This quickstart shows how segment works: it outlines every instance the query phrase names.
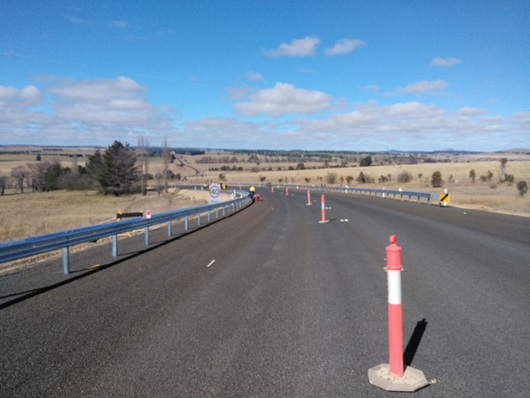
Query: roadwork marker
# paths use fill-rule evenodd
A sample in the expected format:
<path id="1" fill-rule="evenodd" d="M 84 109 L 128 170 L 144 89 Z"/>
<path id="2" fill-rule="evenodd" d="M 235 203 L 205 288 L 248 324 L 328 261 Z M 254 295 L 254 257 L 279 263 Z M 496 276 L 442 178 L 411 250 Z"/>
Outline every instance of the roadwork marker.
<path id="1" fill-rule="evenodd" d="M 369 369 L 368 372 L 369 382 L 374 385 L 388 391 L 413 392 L 430 384 L 425 377 L 422 371 L 413 368 L 409 366 L 404 370 L 403 347 L 402 297 L 401 284 L 401 273 L 402 269 L 401 260 L 401 248 L 397 244 L 397 239 L 396 235 L 390 235 L 390 245 L 386 247 L 387 267 L 386 265 L 388 289 L 388 320 L 389 352 L 389 364 L 382 364 Z"/>
<path id="2" fill-rule="evenodd" d="M 325 199 L 325 195 L 321 195 L 321 221 L 318 222 L 321 223 L 328 223 L 329 221 L 330 220 L 326 220 L 326 214 Z"/>

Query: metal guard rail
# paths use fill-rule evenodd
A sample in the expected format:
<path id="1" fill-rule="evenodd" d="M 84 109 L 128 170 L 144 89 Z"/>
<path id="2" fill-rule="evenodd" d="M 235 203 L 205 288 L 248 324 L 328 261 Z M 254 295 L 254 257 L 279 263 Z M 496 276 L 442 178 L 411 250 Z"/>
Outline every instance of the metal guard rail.
<path id="1" fill-rule="evenodd" d="M 214 209 L 217 213 L 222 208 L 224 216 L 226 208 L 233 208 L 234 212 L 241 209 L 251 203 L 251 199 L 246 191 L 236 190 L 235 194 L 238 198 L 214 204 L 202 205 L 153 215 L 148 219 L 129 219 L 48 234 L 12 241 L 0 243 L 0 263 L 14 260 L 63 248 L 63 270 L 65 274 L 69 274 L 69 247 L 82 243 L 95 241 L 101 238 L 113 236 L 112 252 L 113 256 L 117 257 L 117 235 L 123 233 L 144 228 L 145 232 L 145 244 L 149 245 L 149 227 L 168 222 L 168 235 L 171 236 L 171 224 L 174 220 L 186 218 L 185 229 L 187 230 L 188 216 L 198 215 L 198 222 L 200 226 L 200 215 L 207 212 L 209 222 L 211 213 Z"/>
<path id="2" fill-rule="evenodd" d="M 334 187 L 318 185 L 285 184 L 273 184 L 279 187 L 285 187 L 299 189 L 321 190 L 341 193 L 366 194 L 380 196 L 383 198 L 390 197 L 396 198 L 397 197 L 403 198 L 408 197 L 409 202 L 412 197 L 416 197 L 418 202 L 424 197 L 429 205 L 432 198 L 436 198 L 438 194 L 427 192 L 408 191 L 400 190 L 379 189 L 371 188 L 343 187 Z M 263 187 L 264 183 L 257 186 Z"/>

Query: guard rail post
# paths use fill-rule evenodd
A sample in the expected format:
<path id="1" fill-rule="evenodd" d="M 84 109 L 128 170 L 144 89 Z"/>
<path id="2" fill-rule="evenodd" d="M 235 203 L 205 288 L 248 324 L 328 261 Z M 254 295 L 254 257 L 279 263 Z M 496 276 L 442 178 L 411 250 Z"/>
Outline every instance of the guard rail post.
<path id="1" fill-rule="evenodd" d="M 117 235 L 112 235 L 112 255 L 113 257 L 117 257 L 118 255 L 118 239 Z"/>
<path id="2" fill-rule="evenodd" d="M 70 273 L 69 264 L 69 247 L 65 247 L 62 249 L 63 253 L 62 261 L 63 263 L 63 272 L 66 276 L 67 275 Z"/>
<path id="3" fill-rule="evenodd" d="M 387 272 L 388 296 L 388 335 L 389 357 L 389 364 L 381 364 L 368 370 L 368 375 L 370 383 L 388 391 L 412 392 L 429 385 L 422 371 L 413 368 L 409 366 L 404 371 L 403 344 L 403 339 L 401 274 L 402 270 L 401 259 L 401 248 L 397 244 L 397 239 L 396 235 L 390 235 L 390 245 L 386 247 L 387 265 L 385 269 Z"/>

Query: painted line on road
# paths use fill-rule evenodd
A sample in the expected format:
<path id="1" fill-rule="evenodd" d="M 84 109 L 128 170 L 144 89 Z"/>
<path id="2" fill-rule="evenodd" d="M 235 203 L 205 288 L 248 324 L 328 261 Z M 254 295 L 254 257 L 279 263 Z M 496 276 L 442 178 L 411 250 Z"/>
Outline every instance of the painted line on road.
<path id="1" fill-rule="evenodd" d="M 215 260 L 213 260 L 206 266 L 209 267 L 215 263 Z"/>

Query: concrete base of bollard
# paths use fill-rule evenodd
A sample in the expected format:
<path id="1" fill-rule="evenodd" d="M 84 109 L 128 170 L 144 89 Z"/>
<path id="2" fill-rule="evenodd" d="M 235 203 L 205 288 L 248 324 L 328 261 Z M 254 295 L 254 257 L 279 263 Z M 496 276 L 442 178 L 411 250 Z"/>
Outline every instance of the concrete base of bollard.
<path id="1" fill-rule="evenodd" d="M 422 371 L 411 367 L 406 367 L 403 376 L 398 377 L 390 373 L 389 366 L 388 364 L 382 364 L 369 369 L 368 372 L 369 382 L 374 385 L 388 391 L 407 392 L 414 392 L 430 384 L 425 377 Z"/>
<path id="2" fill-rule="evenodd" d="M 321 221 L 323 220 L 317 222 L 321 224 L 327 223 L 330 221 L 328 220 Z"/>

